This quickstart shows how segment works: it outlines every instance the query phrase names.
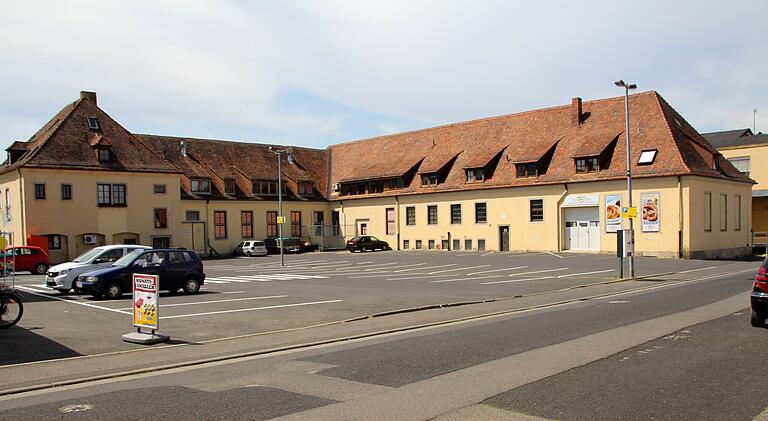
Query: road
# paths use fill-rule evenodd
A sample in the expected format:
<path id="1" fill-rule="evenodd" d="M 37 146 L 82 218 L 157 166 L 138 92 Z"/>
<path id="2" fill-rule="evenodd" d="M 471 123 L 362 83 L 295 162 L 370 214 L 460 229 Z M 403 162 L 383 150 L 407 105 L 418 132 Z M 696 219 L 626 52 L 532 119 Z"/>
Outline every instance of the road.
<path id="1" fill-rule="evenodd" d="M 682 419 L 751 419 L 768 408 L 766 370 L 755 363 L 768 357 L 768 330 L 749 327 L 745 309 L 756 262 L 712 262 L 648 260 L 644 270 L 665 274 L 634 281 L 612 282 L 605 272 L 584 274 L 608 269 L 583 256 L 572 260 L 554 256 L 479 256 L 464 264 L 455 256 L 442 255 L 419 259 L 430 266 L 453 265 L 420 270 L 408 281 L 373 282 L 370 278 L 355 278 L 366 269 L 340 276 L 265 283 L 265 294 L 282 295 L 268 288 L 296 288 L 283 296 L 303 293 L 303 300 L 338 299 L 350 304 L 292 317 L 287 307 L 212 314 L 214 323 L 203 330 L 206 340 L 152 348 L 82 346 L 79 357 L 6 365 L 0 369 L 0 417 L 19 419 L 50 419 L 75 410 L 80 419 L 144 419 L 157 416 L 190 419 L 438 419 Z M 284 330 L 261 335 L 243 327 L 216 334 L 215 327 L 243 323 L 238 314 L 275 311 L 270 327 L 284 326 Z M 325 322 L 353 315 L 401 309 L 413 304 L 428 308 L 300 329 L 288 328 L 308 321 Z M 368 265 L 399 262 L 385 267 L 408 268 L 407 256 L 365 254 L 351 257 Z M 42 298 L 38 306 L 65 305 L 69 311 L 93 311 L 123 317 L 118 313 Z M 434 308 L 426 304 L 476 300 L 482 297 L 498 299 L 480 303 Z M 543 278 L 488 285 L 494 292 L 483 291 L 483 281 Z M 474 277 L 505 272 L 503 277 L 472 281 Z M 448 269 L 455 269 L 456 282 L 431 282 L 447 279 Z M 532 269 L 512 269 L 520 258 Z M 120 308 L 122 301 L 94 304 Z M 403 277 L 388 270 L 384 278 Z M 558 272 L 521 273 L 564 268 Z M 218 306 L 209 313 L 233 309 Z M 226 278 L 211 270 L 210 278 Z M 100 327 L 89 326 L 99 336 Z M 351 259 L 340 255 L 329 259 Z"/>

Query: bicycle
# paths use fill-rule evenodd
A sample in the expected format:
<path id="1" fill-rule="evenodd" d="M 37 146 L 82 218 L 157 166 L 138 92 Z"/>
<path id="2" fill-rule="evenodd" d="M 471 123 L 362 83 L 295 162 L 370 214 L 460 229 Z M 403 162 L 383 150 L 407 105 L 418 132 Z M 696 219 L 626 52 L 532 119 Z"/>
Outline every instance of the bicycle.
<path id="1" fill-rule="evenodd" d="M 5 288 L 0 291 L 0 329 L 8 328 L 16 324 L 21 318 L 23 314 L 23 302 L 16 290 L 11 288 Z"/>

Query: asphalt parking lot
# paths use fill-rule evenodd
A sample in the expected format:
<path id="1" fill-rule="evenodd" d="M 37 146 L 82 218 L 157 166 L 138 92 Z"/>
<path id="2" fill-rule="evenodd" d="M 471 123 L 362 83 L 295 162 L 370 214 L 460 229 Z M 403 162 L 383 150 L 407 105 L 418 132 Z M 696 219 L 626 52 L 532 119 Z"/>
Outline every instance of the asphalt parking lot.
<path id="1" fill-rule="evenodd" d="M 281 267 L 279 256 L 223 259 L 205 262 L 206 282 L 200 293 L 195 295 L 162 294 L 160 300 L 160 330 L 170 335 L 176 343 L 191 343 L 302 327 L 382 313 L 432 305 L 521 296 L 611 281 L 617 278 L 617 259 L 612 255 L 536 253 L 397 252 L 368 253 L 328 252 L 285 256 L 286 267 Z M 118 300 L 98 300 L 86 295 L 61 295 L 45 287 L 43 276 L 18 275 L 16 286 L 24 293 L 25 313 L 18 327 L 1 333 L 0 363 L 32 361 L 133 349 L 139 345 L 124 343 L 119 336 L 132 330 L 131 321 L 132 301 L 129 294 Z M 637 258 L 638 275 L 666 274 L 666 279 L 706 276 L 742 270 L 746 273 L 758 266 L 755 262 L 709 261 Z"/>

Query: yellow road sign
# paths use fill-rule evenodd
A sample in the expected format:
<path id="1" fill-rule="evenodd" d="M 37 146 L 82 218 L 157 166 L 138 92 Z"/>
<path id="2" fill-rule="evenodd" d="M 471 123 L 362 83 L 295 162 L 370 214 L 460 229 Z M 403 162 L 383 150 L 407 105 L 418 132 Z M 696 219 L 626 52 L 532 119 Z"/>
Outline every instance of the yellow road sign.
<path id="1" fill-rule="evenodd" d="M 285 217 L 283 216 L 278 216 L 277 219 L 277 223 L 280 224 L 285 224 Z"/>
<path id="2" fill-rule="evenodd" d="M 637 207 L 622 207 L 622 217 L 625 218 L 637 218 Z"/>

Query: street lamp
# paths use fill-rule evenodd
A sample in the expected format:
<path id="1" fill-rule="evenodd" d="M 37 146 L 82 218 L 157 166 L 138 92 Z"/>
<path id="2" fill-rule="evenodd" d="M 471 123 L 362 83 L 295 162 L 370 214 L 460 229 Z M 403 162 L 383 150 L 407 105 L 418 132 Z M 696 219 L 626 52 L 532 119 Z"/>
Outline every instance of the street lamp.
<path id="1" fill-rule="evenodd" d="M 277 155 L 278 173 L 278 240 L 280 255 L 281 267 L 285 266 L 284 258 L 283 241 L 282 227 L 285 222 L 282 209 L 282 180 L 281 157 L 283 153 L 287 153 L 287 159 L 289 163 L 293 162 L 292 154 L 286 149 L 281 149 L 270 146 L 268 149 L 273 153 Z"/>
<path id="2" fill-rule="evenodd" d="M 637 88 L 636 84 L 627 84 L 622 80 L 614 82 L 616 86 L 625 89 L 625 93 L 626 137 L 626 170 L 628 197 L 628 207 L 632 209 L 632 190 L 631 167 L 630 138 L 630 125 L 629 102 L 629 90 L 633 90 Z M 629 272 L 630 278 L 635 278 L 634 255 L 634 246 L 632 252 L 629 257 Z M 634 242 L 634 237 L 633 218 L 629 216 L 629 236 L 633 244 Z"/>

